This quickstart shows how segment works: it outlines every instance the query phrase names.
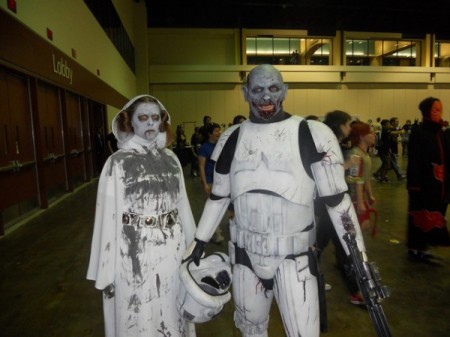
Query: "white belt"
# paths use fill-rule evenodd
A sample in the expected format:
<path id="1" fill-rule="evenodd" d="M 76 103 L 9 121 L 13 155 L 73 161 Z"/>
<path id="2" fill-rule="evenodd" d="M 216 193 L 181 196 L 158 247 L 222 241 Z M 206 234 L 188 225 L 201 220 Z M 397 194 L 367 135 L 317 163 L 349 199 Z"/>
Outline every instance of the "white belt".
<path id="1" fill-rule="evenodd" d="M 262 255 L 269 256 L 274 255 L 281 256 L 293 254 L 299 254 L 307 250 L 309 246 L 309 240 L 310 232 L 304 232 L 294 233 L 287 235 L 274 235 L 270 233 L 258 233 L 234 227 L 230 232 L 231 240 L 235 242 L 237 246 L 245 249 L 252 253 Z"/>

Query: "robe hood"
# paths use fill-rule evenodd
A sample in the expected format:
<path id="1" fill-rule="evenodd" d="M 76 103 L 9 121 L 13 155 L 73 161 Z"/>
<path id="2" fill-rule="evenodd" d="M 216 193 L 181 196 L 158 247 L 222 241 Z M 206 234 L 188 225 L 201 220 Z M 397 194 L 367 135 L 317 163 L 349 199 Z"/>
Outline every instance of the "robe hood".
<path id="1" fill-rule="evenodd" d="M 136 96 L 129 101 L 124 106 L 116 115 L 113 119 L 112 124 L 112 131 L 118 141 L 118 148 L 124 148 L 126 143 L 131 140 L 134 136 L 134 132 L 125 132 L 120 130 L 118 124 L 118 116 L 125 110 L 129 107 L 137 100 L 141 98 L 146 97 L 156 100 L 156 101 L 159 106 L 161 111 L 166 111 L 168 116 L 168 122 L 170 125 L 171 121 L 170 115 L 167 110 L 164 106 L 158 99 L 153 96 L 146 94 Z M 157 137 L 156 140 L 158 148 L 162 148 L 166 147 L 167 137 L 167 132 L 160 132 Z"/>

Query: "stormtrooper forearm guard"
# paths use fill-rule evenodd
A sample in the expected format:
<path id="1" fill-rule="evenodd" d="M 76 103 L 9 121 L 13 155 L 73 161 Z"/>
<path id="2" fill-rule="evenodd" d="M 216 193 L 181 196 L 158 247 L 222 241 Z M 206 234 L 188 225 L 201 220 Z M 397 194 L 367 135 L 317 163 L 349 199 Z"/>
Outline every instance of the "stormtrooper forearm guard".
<path id="1" fill-rule="evenodd" d="M 336 230 L 338 236 L 347 255 L 351 254 L 344 239 L 344 235 L 348 232 L 354 231 L 356 235 L 356 240 L 358 248 L 366 259 L 365 251 L 366 251 L 361 231 L 360 226 L 358 222 L 357 216 L 352 203 L 350 195 L 348 193 L 344 193 L 339 203 L 335 204 L 330 202 L 326 204 L 329 215 L 331 219 Z M 335 196 L 339 198 L 341 196 Z"/>
<path id="2" fill-rule="evenodd" d="M 227 209 L 230 199 L 228 198 L 213 199 L 209 198 L 206 203 L 196 231 L 196 239 L 206 242 L 208 242 L 214 233 L 216 228 L 220 223 Z"/>
<path id="3" fill-rule="evenodd" d="M 193 259 L 198 267 L 200 259 L 204 252 L 205 245 L 209 241 L 223 217 L 230 201 L 230 198 L 221 198 L 213 199 L 209 198 L 206 203 L 195 235 L 195 239 L 187 249 L 183 256 L 183 261 L 190 259 Z"/>

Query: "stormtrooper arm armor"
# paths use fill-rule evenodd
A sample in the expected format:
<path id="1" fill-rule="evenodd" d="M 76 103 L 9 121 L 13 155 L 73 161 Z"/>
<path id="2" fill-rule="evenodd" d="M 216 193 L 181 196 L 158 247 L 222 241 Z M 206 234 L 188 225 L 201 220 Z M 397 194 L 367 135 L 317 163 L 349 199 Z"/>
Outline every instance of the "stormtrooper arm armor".
<path id="1" fill-rule="evenodd" d="M 239 125 L 229 127 L 220 138 L 212 154 L 211 159 L 216 161 L 212 189 L 211 194 L 205 205 L 196 233 L 196 239 L 201 241 L 208 242 L 212 236 L 215 230 L 220 223 L 225 213 L 230 202 L 231 187 L 230 174 L 230 169 L 233 158 L 239 131 Z"/>
<path id="2" fill-rule="evenodd" d="M 211 194 L 206 203 L 195 234 L 195 240 L 188 248 L 184 255 L 184 260 L 189 259 L 194 259 L 195 263 L 199 263 L 200 258 L 203 253 L 205 245 L 210 240 L 216 229 L 219 225 L 227 209 L 230 202 L 231 185 L 230 184 L 230 171 L 231 163 L 234 153 L 239 129 L 238 125 L 229 128 L 220 138 L 211 157 L 216 163 Z M 222 151 L 225 147 L 226 151 Z"/>
<path id="3" fill-rule="evenodd" d="M 208 242 L 214 233 L 217 227 L 220 223 L 227 209 L 230 199 L 228 198 L 219 198 L 217 199 L 212 195 L 206 202 L 202 215 L 199 222 L 195 237 L 196 239 L 201 241 Z"/>
<path id="4" fill-rule="evenodd" d="M 317 152 L 323 154 L 322 159 L 311 164 L 311 170 L 317 187 L 318 197 L 324 198 L 326 202 L 328 212 L 338 235 L 347 254 L 349 253 L 346 243 L 342 236 L 348 231 L 354 231 L 359 250 L 364 253 L 365 247 L 357 217 L 350 196 L 346 192 L 348 188 L 345 181 L 344 162 L 343 156 L 338 142 L 334 134 L 327 126 L 322 123 L 308 123 L 316 148 Z"/>
<path id="5" fill-rule="evenodd" d="M 363 254 L 364 257 L 366 251 L 360 227 L 353 205 L 350 195 L 348 193 L 344 193 L 335 197 L 335 201 L 341 200 L 336 204 L 327 200 L 326 205 L 330 218 L 336 230 L 338 236 L 347 255 L 349 255 L 349 251 L 346 243 L 343 238 L 345 233 L 349 231 L 354 231 L 356 235 L 356 240 L 358 248 Z"/>
<path id="6" fill-rule="evenodd" d="M 199 265 L 201 257 L 203 255 L 206 243 L 209 242 L 217 227 L 220 223 L 229 205 L 230 199 L 226 197 L 222 198 L 211 194 L 209 199 L 207 200 L 195 234 L 195 239 L 187 249 L 183 256 L 183 261 L 191 259 L 194 260 L 195 264 Z"/>

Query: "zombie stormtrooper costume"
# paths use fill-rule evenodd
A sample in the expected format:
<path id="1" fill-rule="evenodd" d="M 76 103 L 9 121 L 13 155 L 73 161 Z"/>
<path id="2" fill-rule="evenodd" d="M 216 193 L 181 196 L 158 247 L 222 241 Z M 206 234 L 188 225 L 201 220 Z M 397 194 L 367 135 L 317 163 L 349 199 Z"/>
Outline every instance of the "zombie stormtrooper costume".
<path id="1" fill-rule="evenodd" d="M 196 240 L 187 251 L 186 257 L 197 260 L 221 219 L 230 201 L 234 203 L 235 217 L 230 227 L 230 257 L 233 264 L 233 297 L 235 305 L 235 323 L 245 337 L 266 336 L 271 303 L 274 295 L 277 301 L 287 336 L 291 337 L 298 336 L 314 337 L 319 336 L 319 308 L 318 303 L 317 268 L 310 248 L 315 241 L 313 200 L 316 192 L 328 200 L 327 207 L 338 234 L 341 238 L 345 232 L 343 218 L 349 227 L 354 226 L 357 232 L 359 249 L 365 250 L 354 209 L 346 190 L 342 154 L 336 137 L 326 125 L 287 114 L 281 109 L 287 88 L 283 83 L 280 73 L 273 66 L 263 65 L 253 69 L 244 88 L 245 99 L 250 103 L 251 119 L 226 131 L 217 144 L 213 157 L 216 161 L 214 180 L 211 197 L 206 204 L 196 232 Z"/>
<path id="2" fill-rule="evenodd" d="M 131 122 L 134 132 L 122 132 L 118 126 L 118 114 L 113 122 L 113 131 L 119 142 L 119 150 L 108 158 L 99 180 L 94 230 L 89 268 L 87 278 L 95 281 L 95 287 L 103 291 L 105 333 L 107 337 L 153 336 L 190 337 L 195 336 L 194 324 L 183 321 L 176 309 L 176 296 L 179 285 L 179 268 L 184 250 L 194 238 L 195 224 L 187 196 L 181 166 L 175 154 L 165 147 L 167 133 L 159 132 L 161 111 L 166 111 L 163 105 L 151 96 L 142 95 L 134 98 L 126 104 L 122 111 L 131 107 L 136 100 L 146 97 L 156 100 L 152 103 L 142 103 L 137 106 Z"/>

